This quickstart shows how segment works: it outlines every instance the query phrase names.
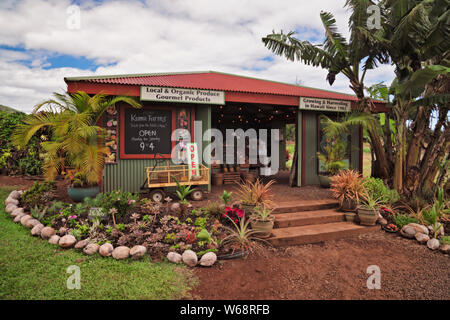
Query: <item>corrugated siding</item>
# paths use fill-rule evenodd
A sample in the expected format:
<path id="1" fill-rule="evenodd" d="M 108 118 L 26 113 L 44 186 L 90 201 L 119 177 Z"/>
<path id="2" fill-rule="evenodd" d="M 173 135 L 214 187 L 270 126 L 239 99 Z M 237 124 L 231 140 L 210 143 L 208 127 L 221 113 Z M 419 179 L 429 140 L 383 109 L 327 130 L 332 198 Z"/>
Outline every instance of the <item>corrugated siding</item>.
<path id="1" fill-rule="evenodd" d="M 304 112 L 302 116 L 306 117 L 305 140 L 305 176 L 305 185 L 311 185 L 320 184 L 317 172 L 317 146 L 318 142 L 317 131 L 317 119 L 318 113 L 312 112 Z"/>
<path id="2" fill-rule="evenodd" d="M 146 167 L 150 167 L 154 165 L 154 160 L 150 159 L 119 159 L 118 164 L 107 165 L 105 169 L 104 184 L 104 191 L 119 190 L 133 192 L 139 192 L 142 185 L 145 181 L 146 177 L 145 170 Z"/>

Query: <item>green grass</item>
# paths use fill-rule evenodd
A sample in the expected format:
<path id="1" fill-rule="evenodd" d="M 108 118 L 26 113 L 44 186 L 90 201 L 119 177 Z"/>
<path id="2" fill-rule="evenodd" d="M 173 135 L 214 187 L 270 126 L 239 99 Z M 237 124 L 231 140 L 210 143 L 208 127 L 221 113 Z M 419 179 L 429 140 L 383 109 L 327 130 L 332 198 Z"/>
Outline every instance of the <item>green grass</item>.
<path id="1" fill-rule="evenodd" d="M 189 298 L 189 290 L 197 283 L 191 271 L 184 267 L 176 266 L 167 262 L 157 263 L 151 263 L 149 256 L 140 261 L 118 261 L 112 258 L 103 258 L 98 255 L 94 256 L 87 256 L 73 249 L 64 250 L 45 241 L 30 235 L 30 231 L 19 224 L 15 224 L 5 212 L 4 200 L 13 188 L 0 188 L 0 299 L 170 299 Z M 81 278 L 81 289 L 68 290 L 66 283 L 71 274 L 67 273 L 67 268 L 72 265 L 80 266 Z"/>
<path id="2" fill-rule="evenodd" d="M 444 236 L 440 239 L 440 243 L 444 245 L 445 244 L 450 244 L 450 236 Z"/>

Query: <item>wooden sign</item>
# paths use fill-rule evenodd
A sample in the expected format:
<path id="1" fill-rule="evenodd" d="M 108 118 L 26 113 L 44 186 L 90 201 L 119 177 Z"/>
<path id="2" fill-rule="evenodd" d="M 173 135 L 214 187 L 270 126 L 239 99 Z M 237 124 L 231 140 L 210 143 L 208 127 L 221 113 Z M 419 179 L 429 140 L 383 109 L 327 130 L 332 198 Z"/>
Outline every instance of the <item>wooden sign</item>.
<path id="1" fill-rule="evenodd" d="M 300 97 L 299 109 L 304 110 L 308 110 L 328 112 L 351 112 L 351 101 L 315 98 Z"/>

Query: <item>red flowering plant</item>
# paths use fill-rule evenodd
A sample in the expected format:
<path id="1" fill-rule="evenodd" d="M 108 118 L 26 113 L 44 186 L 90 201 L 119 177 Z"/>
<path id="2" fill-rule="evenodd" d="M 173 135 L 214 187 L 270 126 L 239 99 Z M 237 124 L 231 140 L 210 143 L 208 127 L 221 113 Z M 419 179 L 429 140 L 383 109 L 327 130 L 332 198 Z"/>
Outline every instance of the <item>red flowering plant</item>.
<path id="1" fill-rule="evenodd" d="M 182 239 L 187 243 L 189 244 L 193 244 L 196 240 L 196 233 L 197 232 L 193 231 L 186 230 Z"/>
<path id="2" fill-rule="evenodd" d="M 222 215 L 223 218 L 227 218 L 227 217 L 233 221 L 237 224 L 242 217 L 244 217 L 244 212 L 243 210 L 238 208 L 233 208 L 228 206 L 225 208 L 225 212 Z"/>

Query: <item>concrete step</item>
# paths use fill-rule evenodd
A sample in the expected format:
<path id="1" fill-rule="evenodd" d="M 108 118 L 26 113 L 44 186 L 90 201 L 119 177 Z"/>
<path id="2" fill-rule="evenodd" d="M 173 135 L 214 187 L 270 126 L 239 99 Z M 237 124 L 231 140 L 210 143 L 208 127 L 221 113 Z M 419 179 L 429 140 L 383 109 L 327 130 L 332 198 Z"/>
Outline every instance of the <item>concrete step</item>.
<path id="1" fill-rule="evenodd" d="M 267 239 L 273 246 L 284 246 L 306 244 L 338 239 L 359 234 L 377 231 L 380 227 L 379 225 L 373 226 L 365 226 L 357 225 L 351 222 L 336 222 L 334 223 L 320 224 L 273 229 L 272 233 L 272 237 Z"/>
<path id="2" fill-rule="evenodd" d="M 326 199 L 322 200 L 305 200 L 297 201 L 283 202 L 277 203 L 274 207 L 273 213 L 288 213 L 305 211 L 322 210 L 336 208 L 338 205 L 338 201 L 331 199 Z"/>
<path id="3" fill-rule="evenodd" d="M 283 213 L 275 214 L 275 228 L 285 228 L 289 227 L 311 225 L 320 224 L 324 224 L 336 222 L 341 222 L 345 221 L 345 216 L 343 212 L 338 212 L 334 210 L 328 209 L 327 210 L 305 211 L 289 213 Z"/>

